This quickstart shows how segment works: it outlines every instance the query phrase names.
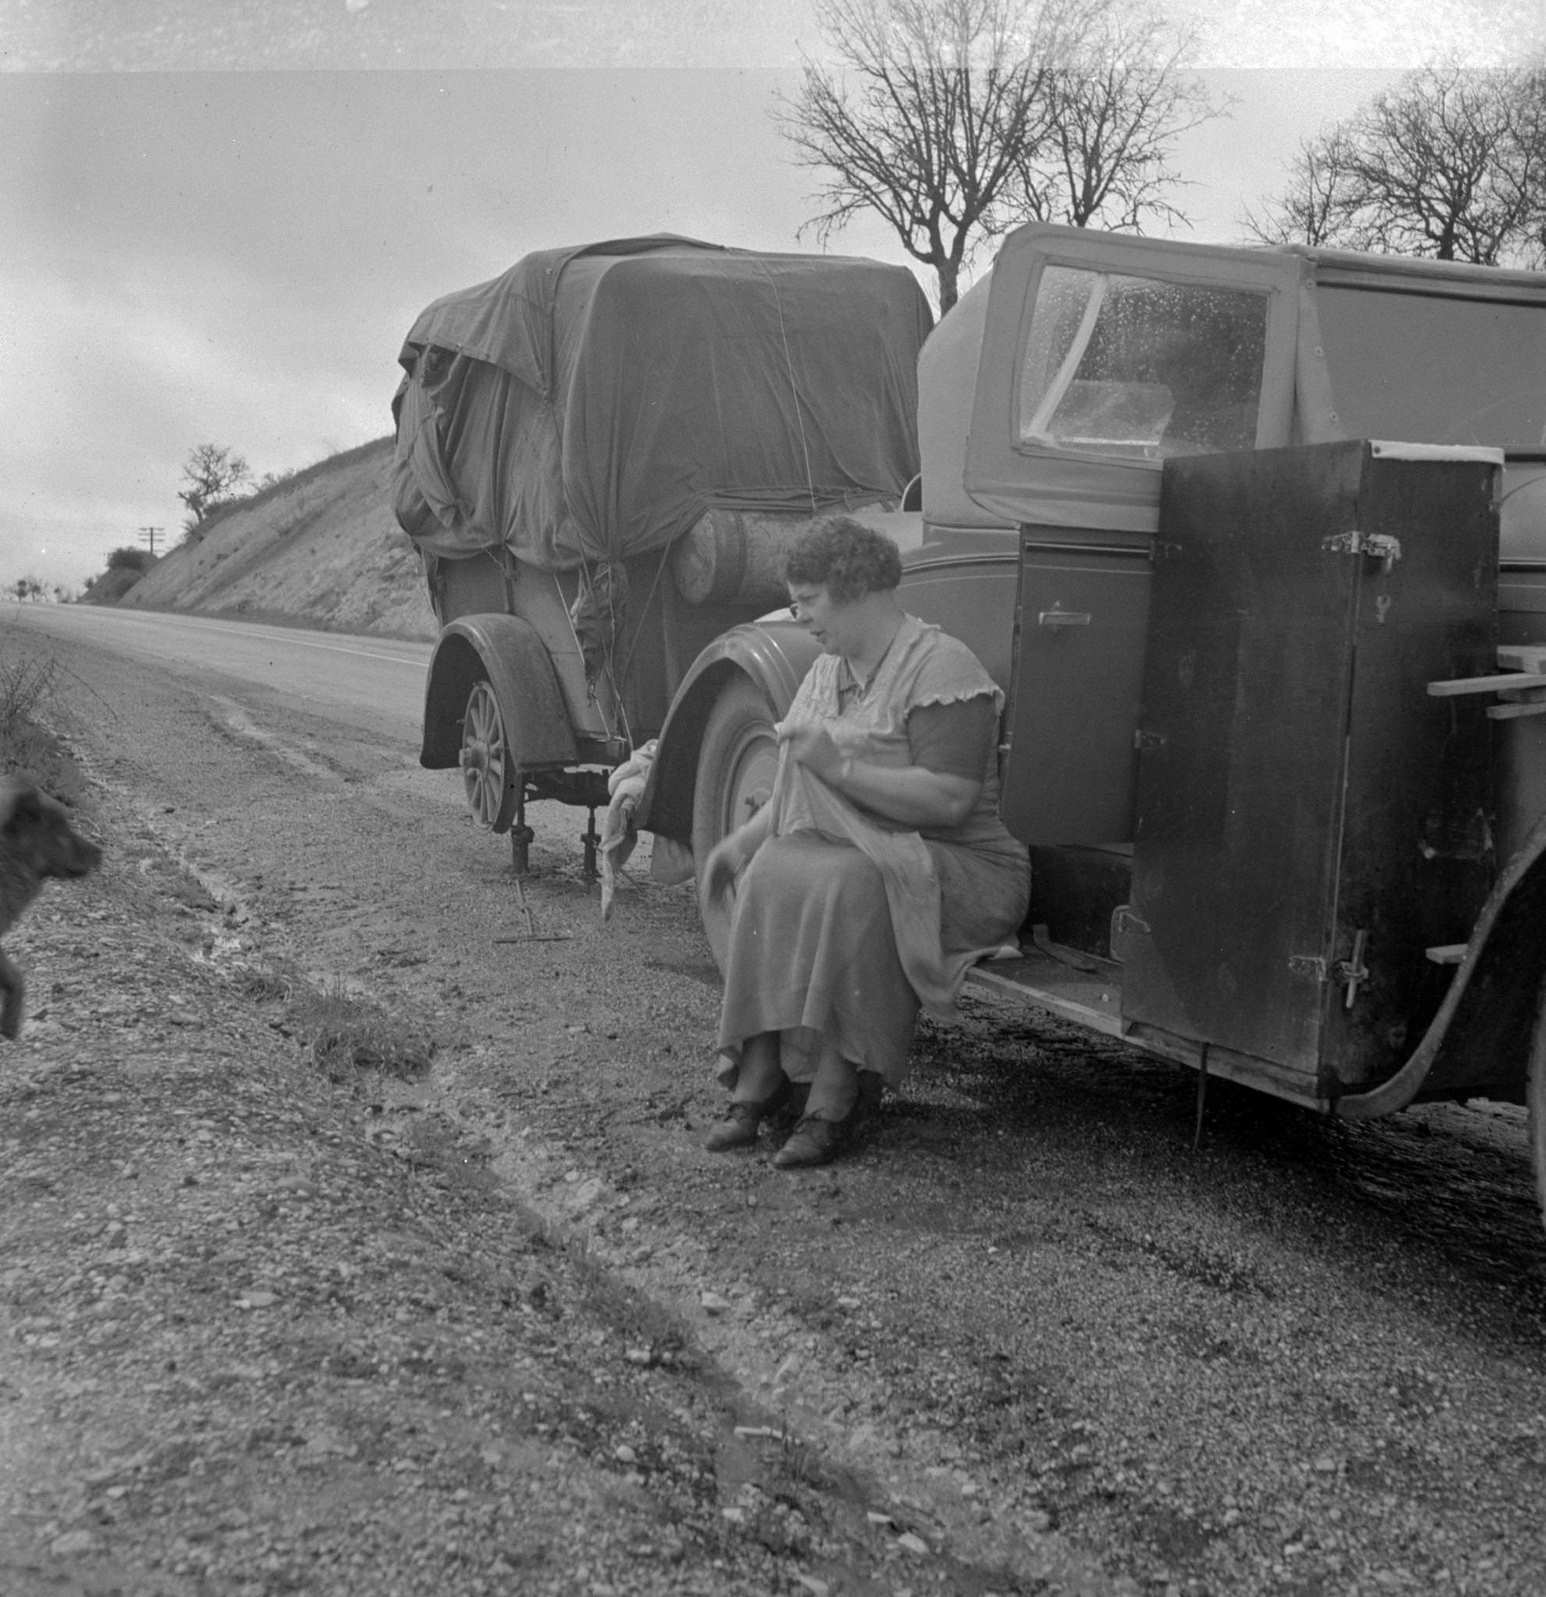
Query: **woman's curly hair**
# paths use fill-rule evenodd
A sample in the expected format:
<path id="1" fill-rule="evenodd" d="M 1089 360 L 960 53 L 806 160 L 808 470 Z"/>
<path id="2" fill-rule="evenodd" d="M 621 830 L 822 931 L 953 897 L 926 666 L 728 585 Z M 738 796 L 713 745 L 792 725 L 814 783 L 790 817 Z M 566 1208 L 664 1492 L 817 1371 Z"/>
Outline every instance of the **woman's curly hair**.
<path id="1" fill-rule="evenodd" d="M 850 603 L 872 593 L 897 589 L 902 571 L 899 550 L 892 540 L 848 515 L 837 514 L 820 519 L 789 548 L 784 559 L 784 580 L 789 584 L 824 586 L 830 598 L 837 604 Z"/>

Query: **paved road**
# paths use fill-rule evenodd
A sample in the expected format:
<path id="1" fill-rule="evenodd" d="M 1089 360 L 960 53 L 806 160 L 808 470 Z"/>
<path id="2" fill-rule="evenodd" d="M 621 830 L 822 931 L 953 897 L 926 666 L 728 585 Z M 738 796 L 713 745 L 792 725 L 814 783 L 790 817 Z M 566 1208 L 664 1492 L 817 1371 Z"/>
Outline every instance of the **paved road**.
<path id="1" fill-rule="evenodd" d="M 58 640 L 66 666 L 71 645 L 86 643 L 111 650 L 129 660 L 154 662 L 207 689 L 319 711 L 405 745 L 418 740 L 429 644 L 333 634 L 197 616 L 75 605 L 59 606 L 7 603 L 0 605 L 0 638 L 7 627 L 23 627 Z"/>

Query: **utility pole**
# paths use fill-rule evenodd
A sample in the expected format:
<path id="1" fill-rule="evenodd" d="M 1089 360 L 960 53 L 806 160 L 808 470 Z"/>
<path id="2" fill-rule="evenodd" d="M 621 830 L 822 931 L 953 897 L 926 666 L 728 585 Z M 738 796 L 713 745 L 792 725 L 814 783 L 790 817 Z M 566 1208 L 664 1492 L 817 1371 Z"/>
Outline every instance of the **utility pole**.
<path id="1" fill-rule="evenodd" d="M 165 529 L 158 526 L 145 526 L 138 529 L 142 541 L 148 541 L 149 552 L 153 559 L 155 555 L 156 536 Z"/>

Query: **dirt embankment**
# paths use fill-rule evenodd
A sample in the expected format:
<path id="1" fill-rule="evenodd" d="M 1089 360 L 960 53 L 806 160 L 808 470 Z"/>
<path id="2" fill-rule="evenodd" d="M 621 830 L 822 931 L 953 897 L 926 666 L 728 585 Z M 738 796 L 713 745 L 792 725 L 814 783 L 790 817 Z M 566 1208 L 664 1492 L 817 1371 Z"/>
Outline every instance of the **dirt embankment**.
<path id="1" fill-rule="evenodd" d="M 123 606 L 301 621 L 315 627 L 430 640 L 437 630 L 416 550 L 397 525 L 390 507 L 391 439 L 382 439 L 314 465 L 216 520 L 199 542 L 181 545 L 164 558 L 118 602 Z"/>

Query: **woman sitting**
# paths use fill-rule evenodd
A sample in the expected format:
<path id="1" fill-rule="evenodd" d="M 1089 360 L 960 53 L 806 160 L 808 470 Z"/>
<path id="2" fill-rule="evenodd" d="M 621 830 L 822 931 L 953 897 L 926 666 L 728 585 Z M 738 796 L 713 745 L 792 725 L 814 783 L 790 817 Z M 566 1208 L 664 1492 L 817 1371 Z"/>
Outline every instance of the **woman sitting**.
<path id="1" fill-rule="evenodd" d="M 896 596 L 902 568 L 895 544 L 850 517 L 820 522 L 791 549 L 784 565 L 792 612 L 823 647 L 777 731 L 781 748 L 772 797 L 757 815 L 714 847 L 704 864 L 700 885 L 710 914 L 721 897 L 732 897 L 719 1036 L 723 1079 L 732 1091 L 728 1117 L 706 1140 L 711 1151 L 749 1145 L 791 1083 L 808 1086 L 802 1118 L 773 1161 L 783 1167 L 824 1164 L 842 1149 L 854 1127 L 903 1076 L 919 1006 L 948 1016 L 968 966 L 1015 935 L 1027 910 L 1030 874 L 1027 850 L 1008 833 L 998 815 L 997 734 L 1003 695 L 966 645 L 903 611 Z"/>

